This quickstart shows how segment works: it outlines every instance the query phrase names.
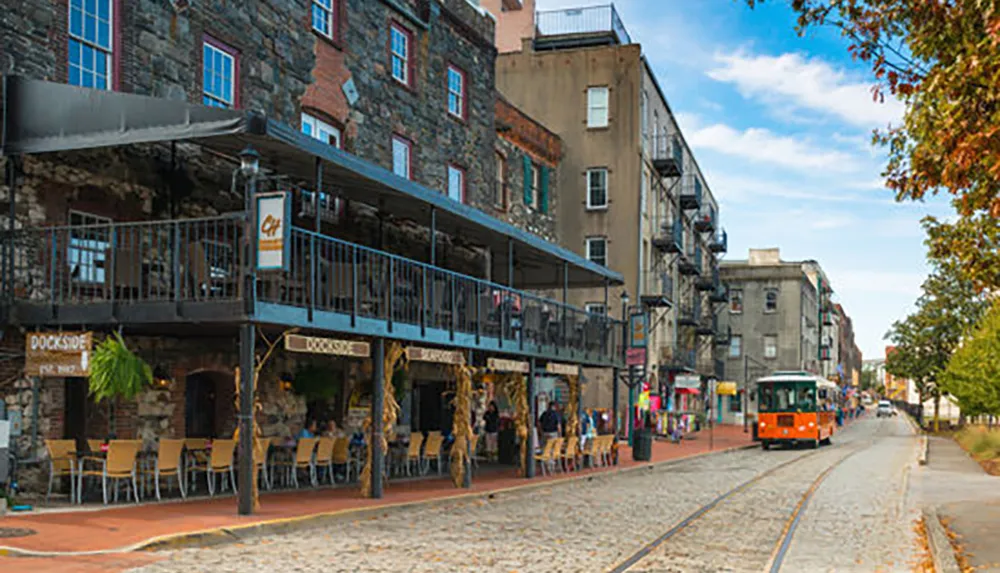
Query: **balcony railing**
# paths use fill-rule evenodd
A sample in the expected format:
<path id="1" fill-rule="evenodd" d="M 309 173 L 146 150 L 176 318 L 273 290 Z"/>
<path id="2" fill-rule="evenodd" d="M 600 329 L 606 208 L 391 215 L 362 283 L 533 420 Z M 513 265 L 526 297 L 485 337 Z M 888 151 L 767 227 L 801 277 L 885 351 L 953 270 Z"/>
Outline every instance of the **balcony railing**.
<path id="1" fill-rule="evenodd" d="M 661 177 L 679 177 L 683 172 L 683 149 L 675 135 L 666 135 L 651 136 L 652 146 L 652 159 L 655 168 Z"/>
<path id="2" fill-rule="evenodd" d="M 679 219 L 663 219 L 659 227 L 659 233 L 653 237 L 652 242 L 654 248 L 667 253 L 677 253 L 682 252 L 684 243 L 683 225 Z"/>
<path id="3" fill-rule="evenodd" d="M 571 350 L 614 363 L 622 353 L 622 322 L 538 296 L 302 229 L 292 228 L 289 270 L 258 272 L 254 288 L 249 288 L 244 217 L 239 216 L 140 223 L 125 223 L 18 230 L 8 240 L 14 243 L 13 301 L 53 308 L 69 305 L 111 304 L 112 308 L 135 308 L 145 303 L 173 303 L 179 307 L 199 303 L 234 303 L 233 307 L 244 308 L 248 289 L 257 303 L 280 305 L 342 316 L 337 329 L 366 334 L 359 325 L 362 319 L 377 319 L 389 336 L 398 331 L 426 333 L 430 330 L 452 342 L 464 335 L 473 347 L 486 337 L 499 341 L 499 347 L 517 351 L 531 345 L 543 354 L 564 355 Z M 0 257 L 6 257 L 7 248 L 0 249 Z M 6 268 L 7 260 L 0 260 L 0 268 Z"/>
<path id="4" fill-rule="evenodd" d="M 702 206 L 703 190 L 700 179 L 695 176 L 692 178 L 685 178 L 680 195 L 680 205 L 682 209 L 689 210 L 700 210 Z"/>
<path id="5" fill-rule="evenodd" d="M 618 44 L 631 44 L 631 39 L 613 4 L 605 5 L 544 11 L 536 11 L 536 39 L 557 36 L 592 36 L 611 35 Z"/>
<path id="6" fill-rule="evenodd" d="M 709 249 L 715 253 L 725 253 L 728 249 L 728 236 L 725 230 L 720 229 L 714 233 L 709 244 Z"/>
<path id="7" fill-rule="evenodd" d="M 706 205 L 701 208 L 700 212 L 696 215 L 694 225 L 695 229 L 700 232 L 706 232 L 715 230 L 716 216 L 716 209 L 711 205 Z"/>
<path id="8" fill-rule="evenodd" d="M 673 278 L 669 272 L 650 271 L 646 273 L 645 288 L 641 297 L 641 302 L 645 307 L 654 308 L 668 308 L 673 305 L 674 295 L 674 285 Z"/>

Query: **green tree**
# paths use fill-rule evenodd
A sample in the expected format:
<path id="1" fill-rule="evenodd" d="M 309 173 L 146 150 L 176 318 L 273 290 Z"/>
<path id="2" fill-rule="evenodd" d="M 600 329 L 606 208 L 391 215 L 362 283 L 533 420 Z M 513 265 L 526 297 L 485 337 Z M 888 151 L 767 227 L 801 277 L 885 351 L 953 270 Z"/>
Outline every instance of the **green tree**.
<path id="1" fill-rule="evenodd" d="M 877 370 L 875 366 L 871 364 L 863 365 L 860 377 L 859 385 L 861 390 L 875 390 L 879 382 L 877 379 Z"/>
<path id="2" fill-rule="evenodd" d="M 942 377 L 942 389 L 948 391 L 957 401 L 963 413 L 967 415 L 1000 414 L 1000 301 L 996 302 L 976 329 L 968 336 L 954 353 Z"/>
<path id="3" fill-rule="evenodd" d="M 798 17 L 796 28 L 800 35 L 813 26 L 834 26 L 849 41 L 848 50 L 854 58 L 868 64 L 874 76 L 873 96 L 880 101 L 888 94 L 900 100 L 907 108 L 901 125 L 876 130 L 873 140 L 889 153 L 883 174 L 897 201 L 918 200 L 943 191 L 950 194 L 958 217 L 953 223 L 927 218 L 932 257 L 955 263 L 980 289 L 1000 286 L 1000 86 L 1000 0 L 788 0 Z M 752 8 L 765 0 L 745 0 Z"/>

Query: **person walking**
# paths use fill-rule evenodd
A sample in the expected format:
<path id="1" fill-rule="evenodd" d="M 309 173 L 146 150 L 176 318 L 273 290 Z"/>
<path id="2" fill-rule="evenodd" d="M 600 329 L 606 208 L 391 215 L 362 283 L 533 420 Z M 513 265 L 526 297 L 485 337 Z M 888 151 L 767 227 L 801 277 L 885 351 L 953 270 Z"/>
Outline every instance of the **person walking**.
<path id="1" fill-rule="evenodd" d="M 546 410 L 542 415 L 540 419 L 540 423 L 543 439 L 542 448 L 552 439 L 557 438 L 561 435 L 562 419 L 558 409 L 558 403 L 552 400 Z"/>
<path id="2" fill-rule="evenodd" d="M 500 418 L 497 405 L 495 401 L 491 401 L 483 418 L 487 459 L 491 461 L 496 460 L 498 452 L 498 435 Z"/>

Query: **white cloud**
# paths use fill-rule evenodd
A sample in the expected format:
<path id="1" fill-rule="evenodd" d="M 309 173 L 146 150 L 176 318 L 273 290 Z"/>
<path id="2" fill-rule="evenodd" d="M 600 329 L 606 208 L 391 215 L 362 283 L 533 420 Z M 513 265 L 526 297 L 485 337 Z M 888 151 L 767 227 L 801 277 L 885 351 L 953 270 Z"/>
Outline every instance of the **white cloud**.
<path id="1" fill-rule="evenodd" d="M 678 120 L 689 144 L 696 149 L 707 149 L 751 160 L 794 169 L 813 171 L 818 169 L 829 171 L 850 171 L 856 166 L 856 159 L 851 155 L 837 150 L 820 148 L 805 140 L 789 136 L 778 135 L 768 129 L 760 128 L 751 128 L 741 131 L 724 124 L 700 125 L 698 118 L 689 114 L 678 114 Z"/>
<path id="2" fill-rule="evenodd" d="M 745 203 L 758 201 L 763 198 L 787 199 L 799 201 L 813 201 L 829 203 L 852 203 L 889 206 L 893 204 L 891 195 L 887 192 L 882 198 L 870 192 L 864 193 L 857 193 L 850 190 L 864 188 L 859 184 L 841 184 L 833 180 L 812 180 L 797 184 L 792 181 L 782 181 L 756 178 L 719 170 L 709 172 L 708 181 L 714 195 L 724 202 Z"/>
<path id="3" fill-rule="evenodd" d="M 783 105 L 791 103 L 799 107 L 833 115 L 855 126 L 865 128 L 884 127 L 890 123 L 898 123 L 904 112 L 903 104 L 888 96 L 883 103 L 874 102 L 870 84 L 850 77 L 844 72 L 834 68 L 819 58 L 808 59 L 797 53 L 786 53 L 778 56 L 754 55 L 739 51 L 734 53 L 715 55 L 717 66 L 706 74 L 716 81 L 734 84 L 744 97 L 755 96 L 771 99 Z"/>

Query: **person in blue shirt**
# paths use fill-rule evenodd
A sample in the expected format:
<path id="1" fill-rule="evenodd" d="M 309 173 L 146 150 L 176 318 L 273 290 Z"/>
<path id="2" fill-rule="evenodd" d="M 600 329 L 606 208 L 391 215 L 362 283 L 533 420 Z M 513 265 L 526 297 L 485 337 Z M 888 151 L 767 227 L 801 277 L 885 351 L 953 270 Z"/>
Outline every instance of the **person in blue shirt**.
<path id="1" fill-rule="evenodd" d="M 307 438 L 315 438 L 317 430 L 317 424 L 316 420 L 309 420 L 304 426 L 297 436 L 298 439 Z"/>

